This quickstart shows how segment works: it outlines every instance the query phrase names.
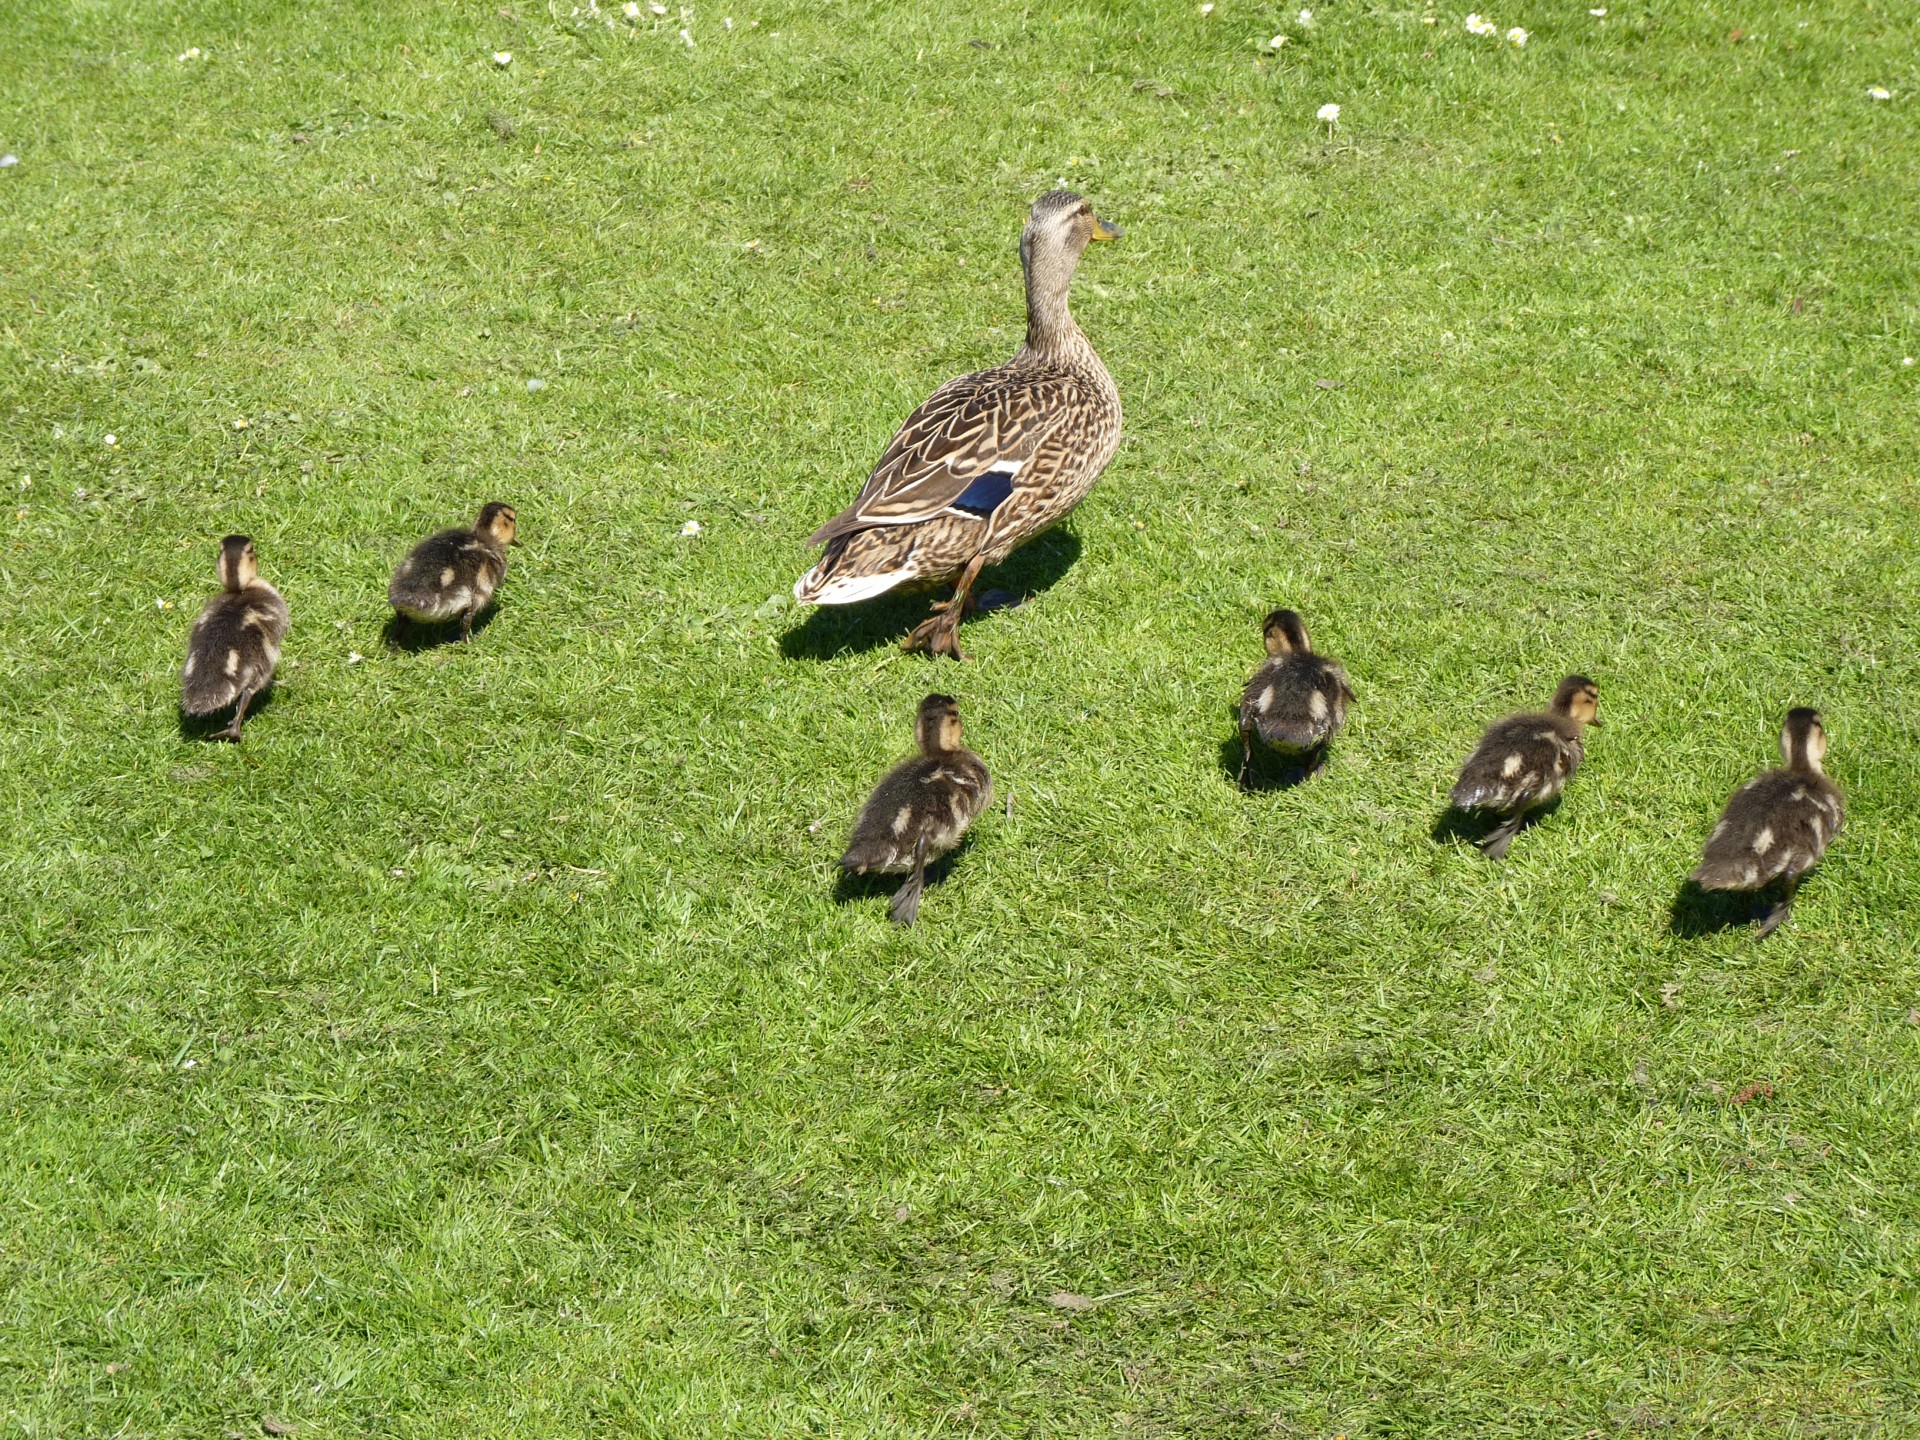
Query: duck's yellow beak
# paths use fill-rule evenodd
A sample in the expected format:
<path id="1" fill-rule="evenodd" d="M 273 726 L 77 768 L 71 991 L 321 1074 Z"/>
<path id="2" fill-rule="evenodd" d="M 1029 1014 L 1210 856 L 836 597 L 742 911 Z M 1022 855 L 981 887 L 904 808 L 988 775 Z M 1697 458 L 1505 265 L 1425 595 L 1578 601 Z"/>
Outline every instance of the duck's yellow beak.
<path id="1" fill-rule="evenodd" d="M 1116 240 L 1124 236 L 1124 230 L 1108 221 L 1095 217 L 1090 241 L 1105 241 Z"/>

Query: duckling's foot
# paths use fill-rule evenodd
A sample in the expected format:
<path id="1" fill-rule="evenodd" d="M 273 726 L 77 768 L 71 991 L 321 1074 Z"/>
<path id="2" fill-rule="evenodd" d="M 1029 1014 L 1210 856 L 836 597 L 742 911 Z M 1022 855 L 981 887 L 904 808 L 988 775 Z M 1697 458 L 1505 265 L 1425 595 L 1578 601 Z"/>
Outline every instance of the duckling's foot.
<path id="1" fill-rule="evenodd" d="M 1788 918 L 1792 903 L 1790 899 L 1783 899 L 1770 904 L 1760 917 L 1760 921 L 1755 938 L 1764 938 L 1779 928 Z"/>
<path id="2" fill-rule="evenodd" d="M 397 653 L 403 649 L 411 636 L 411 623 L 409 617 L 397 610 L 389 629 L 387 642 L 389 650 Z"/>
<path id="3" fill-rule="evenodd" d="M 1490 860 L 1503 860 L 1511 842 L 1524 822 L 1524 815 L 1509 818 L 1484 837 L 1479 843 L 1483 854 Z"/>
<path id="4" fill-rule="evenodd" d="M 1328 767 L 1328 747 L 1323 744 L 1311 753 L 1302 768 L 1301 777 L 1302 783 L 1318 776 Z"/>
<path id="5" fill-rule="evenodd" d="M 915 923 L 924 888 L 924 869 L 917 868 L 897 892 L 889 908 L 889 918 L 903 927 L 910 927 Z"/>
<path id="6" fill-rule="evenodd" d="M 237 743 L 241 740 L 241 732 L 247 709 L 254 692 L 250 690 L 243 690 L 238 698 L 233 717 L 225 728 L 210 735 L 211 739 Z"/>

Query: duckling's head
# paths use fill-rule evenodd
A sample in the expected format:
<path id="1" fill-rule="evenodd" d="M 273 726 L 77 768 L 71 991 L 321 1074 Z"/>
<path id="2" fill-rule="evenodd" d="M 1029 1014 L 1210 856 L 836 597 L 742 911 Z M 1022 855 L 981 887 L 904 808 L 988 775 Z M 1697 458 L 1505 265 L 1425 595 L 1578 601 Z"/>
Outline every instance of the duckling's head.
<path id="1" fill-rule="evenodd" d="M 1295 611 L 1283 608 L 1272 611 L 1263 622 L 1263 633 L 1266 652 L 1273 657 L 1309 652 L 1311 648 L 1302 617 Z"/>
<path id="2" fill-rule="evenodd" d="M 218 574 L 224 588 L 229 591 L 240 591 L 253 584 L 257 578 L 257 561 L 254 546 L 250 537 L 243 535 L 230 535 L 223 538 L 218 565 Z"/>
<path id="3" fill-rule="evenodd" d="M 1095 216 L 1090 204 L 1079 194 L 1063 188 L 1045 193 L 1034 202 L 1020 241 L 1021 263 L 1031 278 L 1057 279 L 1062 287 L 1089 243 L 1120 238 L 1124 232 L 1118 227 Z"/>
<path id="4" fill-rule="evenodd" d="M 1810 707 L 1797 707 L 1788 711 L 1780 737 L 1782 756 L 1790 769 L 1810 769 L 1819 774 L 1828 749 L 1827 737 L 1820 712 Z"/>
<path id="5" fill-rule="evenodd" d="M 1581 725 L 1600 725 L 1597 716 L 1598 688 L 1594 681 L 1582 674 L 1574 674 L 1566 677 L 1558 686 L 1550 706 L 1550 712 L 1569 717 Z"/>
<path id="6" fill-rule="evenodd" d="M 926 696 L 919 705 L 915 728 L 916 741 L 922 752 L 928 754 L 956 750 L 961 746 L 962 727 L 957 701 L 953 696 L 935 693 Z"/>
<path id="7" fill-rule="evenodd" d="M 474 528 L 479 533 L 489 535 L 502 547 L 517 544 L 516 534 L 517 516 L 512 506 L 499 502 L 490 502 L 482 507 Z"/>

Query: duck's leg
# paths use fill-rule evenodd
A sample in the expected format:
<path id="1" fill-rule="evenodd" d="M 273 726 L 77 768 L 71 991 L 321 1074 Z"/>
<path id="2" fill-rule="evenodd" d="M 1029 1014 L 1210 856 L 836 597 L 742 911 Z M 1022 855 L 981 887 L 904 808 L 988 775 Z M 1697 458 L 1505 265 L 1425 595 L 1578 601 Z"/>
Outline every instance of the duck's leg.
<path id="1" fill-rule="evenodd" d="M 211 738 L 239 743 L 246 710 L 255 691 L 249 687 L 240 692 L 232 720 L 224 729 L 215 733 Z"/>
<path id="2" fill-rule="evenodd" d="M 1244 790 L 1247 786 L 1251 767 L 1252 745 L 1252 725 L 1243 722 L 1239 732 L 1242 745 L 1242 763 L 1238 777 L 1238 785 Z"/>
<path id="3" fill-rule="evenodd" d="M 925 877 L 926 843 L 924 837 L 916 846 L 914 867 L 890 904 L 889 917 L 896 923 L 908 928 L 914 924 L 924 889 Z"/>
<path id="4" fill-rule="evenodd" d="M 1763 938 L 1778 929 L 1788 917 L 1799 882 L 1799 876 L 1785 882 L 1781 896 L 1770 905 L 1761 918 L 1756 938 Z"/>
<path id="5" fill-rule="evenodd" d="M 463 643 L 470 640 L 477 607 L 469 606 L 462 614 L 460 639 Z"/>
<path id="6" fill-rule="evenodd" d="M 1504 859 L 1511 841 L 1523 825 L 1526 817 L 1524 810 L 1507 818 L 1479 842 L 1483 855 L 1492 860 Z"/>
<path id="7" fill-rule="evenodd" d="M 1312 751 L 1302 771 L 1302 782 L 1312 779 L 1321 774 L 1327 767 L 1329 746 L 1324 742 Z"/>
<path id="8" fill-rule="evenodd" d="M 398 652 L 404 648 L 411 634 L 411 623 L 408 616 L 401 612 L 396 611 L 389 633 L 388 645 L 390 650 Z"/>
<path id="9" fill-rule="evenodd" d="M 916 627 L 902 643 L 903 651 L 924 650 L 933 655 L 945 655 L 964 662 L 967 658 L 957 640 L 958 623 L 972 610 L 971 588 L 984 564 L 984 552 L 970 560 L 958 579 L 951 600 L 934 605 L 934 615 Z"/>

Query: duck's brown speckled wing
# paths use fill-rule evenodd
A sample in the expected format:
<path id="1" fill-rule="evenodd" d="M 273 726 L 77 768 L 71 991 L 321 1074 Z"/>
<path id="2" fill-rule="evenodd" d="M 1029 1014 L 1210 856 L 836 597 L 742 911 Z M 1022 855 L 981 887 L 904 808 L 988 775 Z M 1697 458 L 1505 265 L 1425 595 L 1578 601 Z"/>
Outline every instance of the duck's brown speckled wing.
<path id="1" fill-rule="evenodd" d="M 907 419 L 888 446 L 853 505 L 815 532 L 808 544 L 823 544 L 865 528 L 919 523 L 949 511 L 984 520 L 1013 492 L 1051 483 L 1030 463 L 1068 417 L 1084 414 L 1089 406 L 1086 381 L 1069 371 L 1024 365 L 1009 365 L 956 378 L 940 388 Z"/>

